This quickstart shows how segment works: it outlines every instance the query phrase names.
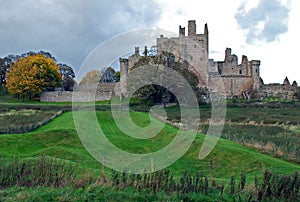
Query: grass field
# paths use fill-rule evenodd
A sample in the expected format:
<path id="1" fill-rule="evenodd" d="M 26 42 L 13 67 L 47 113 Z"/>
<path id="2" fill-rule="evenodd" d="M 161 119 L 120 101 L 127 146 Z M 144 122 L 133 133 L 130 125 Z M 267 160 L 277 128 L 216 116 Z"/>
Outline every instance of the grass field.
<path id="1" fill-rule="evenodd" d="M 49 123 L 32 132 L 24 134 L 6 135 L 0 135 L 1 144 L 0 153 L 1 157 L 10 158 L 16 157 L 23 159 L 39 158 L 43 153 L 47 156 L 74 162 L 79 162 L 79 166 L 83 169 L 90 170 L 95 173 L 100 173 L 100 164 L 91 157 L 82 145 L 75 130 L 72 113 L 66 112 Z M 210 161 L 213 161 L 216 167 L 213 172 L 214 177 L 222 179 L 228 179 L 233 175 L 237 175 L 242 172 L 245 172 L 252 177 L 261 175 L 262 168 L 267 168 L 282 174 L 290 173 L 296 170 L 300 171 L 300 166 L 295 164 L 286 162 L 260 153 L 252 149 L 249 149 L 232 142 L 221 139 L 211 154 L 204 161 L 197 158 L 199 150 L 204 139 L 204 135 L 198 134 L 193 144 L 186 154 L 177 162 L 168 168 L 179 174 L 188 169 L 192 173 L 197 173 L 200 169 L 206 176 L 210 171 Z M 177 129 L 168 124 L 158 136 L 145 141 L 134 139 L 122 134 L 114 123 L 110 112 L 97 112 L 97 116 L 108 139 L 117 146 L 122 149 L 135 152 L 139 150 L 143 152 L 153 151 L 163 147 L 171 141 L 176 133 Z M 134 119 L 143 122 L 148 119 L 148 113 L 136 112 L 131 114 Z"/>
<path id="2" fill-rule="evenodd" d="M 44 154 L 47 159 L 52 159 L 76 167 L 79 178 L 88 174 L 96 178 L 101 176 L 102 166 L 86 151 L 81 142 L 75 129 L 72 112 L 64 112 L 63 114 L 46 124 L 31 132 L 23 134 L 6 134 L 0 135 L 1 146 L 0 149 L 0 160 L 2 165 L 8 164 L 16 158 L 20 162 L 27 162 L 39 161 Z M 203 134 L 197 134 L 196 139 L 188 150 L 178 161 L 167 168 L 173 173 L 176 181 L 181 181 L 180 177 L 187 170 L 192 176 L 201 173 L 201 176 L 210 176 L 219 184 L 223 184 L 227 194 L 230 189 L 230 182 L 235 175 L 238 182 L 242 173 L 245 173 L 247 177 L 247 183 L 254 183 L 256 177 L 261 181 L 264 177 L 262 170 L 269 170 L 280 175 L 290 175 L 295 171 L 300 172 L 300 168 L 299 164 L 289 162 L 263 154 L 253 149 L 245 147 L 231 141 L 220 139 L 217 145 L 209 156 L 203 160 L 198 160 L 198 153 L 205 137 Z M 89 198 L 100 197 L 101 193 L 107 192 L 106 199 L 118 200 L 119 197 L 123 195 L 128 201 L 133 200 L 178 200 L 177 194 L 168 196 L 165 192 L 159 193 L 155 197 L 147 192 L 140 191 L 136 196 L 136 189 L 128 188 L 116 191 L 115 189 L 107 185 L 94 187 L 92 186 L 82 190 L 70 188 L 60 188 L 60 192 L 50 188 L 30 188 L 32 189 L 13 187 L 0 192 L 0 200 L 2 197 L 5 201 L 24 200 L 52 199 L 59 200 L 84 200 L 84 195 Z M 144 153 L 153 152 L 165 147 L 172 141 L 178 129 L 170 125 L 166 125 L 160 133 L 156 136 L 147 140 L 135 139 L 126 135 L 120 131 L 114 121 L 110 111 L 97 111 L 96 115 L 103 131 L 111 142 L 122 150 L 135 153 Z M 131 112 L 131 116 L 135 123 L 140 126 L 146 126 L 149 122 L 149 117 L 147 112 Z M 213 190 L 210 195 L 203 195 L 203 200 L 207 200 L 215 197 Z M 110 168 L 105 168 L 105 175 L 111 176 L 112 172 Z M 236 128 L 225 128 L 225 131 L 236 130 Z M 250 195 L 245 194 L 242 199 L 246 199 Z M 200 197 L 192 194 L 188 196 L 198 198 Z M 228 201 L 233 200 L 229 196 Z M 75 112 L 78 113 L 87 113 L 85 112 Z"/>
<path id="3" fill-rule="evenodd" d="M 227 139 L 248 147 L 253 148 L 261 152 L 290 161 L 300 163 L 300 106 L 298 105 L 279 103 L 280 104 L 260 105 L 252 106 L 248 105 L 240 106 L 231 106 L 226 108 L 226 117 L 223 131 L 222 132 L 222 138 Z M 211 109 L 208 107 L 200 107 L 200 116 L 201 120 L 200 125 L 200 131 L 205 134 L 207 132 L 209 125 L 209 120 L 211 116 Z M 168 117 L 172 122 L 178 122 L 180 119 L 180 111 L 177 106 L 168 108 L 167 107 Z"/>

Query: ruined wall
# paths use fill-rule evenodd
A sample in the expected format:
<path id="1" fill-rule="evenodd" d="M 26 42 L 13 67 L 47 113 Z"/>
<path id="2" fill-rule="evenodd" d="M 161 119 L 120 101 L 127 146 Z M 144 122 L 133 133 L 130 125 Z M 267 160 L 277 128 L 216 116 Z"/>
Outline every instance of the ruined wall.
<path id="1" fill-rule="evenodd" d="M 230 98 L 233 96 L 237 96 L 241 97 L 243 93 L 244 92 L 248 91 L 251 86 L 253 82 L 251 77 L 247 76 L 225 76 L 211 75 L 209 78 L 209 89 L 223 96 L 227 96 L 225 97 Z"/>
<path id="2" fill-rule="evenodd" d="M 75 102 L 88 102 L 97 101 L 110 100 L 114 94 L 119 95 L 119 91 L 117 87 L 115 90 L 116 83 L 101 83 L 97 84 L 93 83 L 94 84 L 89 84 L 81 85 L 77 86 L 74 92 L 68 91 L 62 91 L 46 92 L 42 92 L 40 98 L 41 98 L 41 102 L 72 102 L 73 100 L 73 94 L 74 96 Z"/>
<path id="3" fill-rule="evenodd" d="M 138 63 L 138 61 L 140 57 L 139 51 L 139 47 L 135 47 L 135 53 L 128 58 L 128 72 L 130 72 L 130 71 L 135 64 L 137 61 Z"/>
<path id="4" fill-rule="evenodd" d="M 295 99 L 295 93 L 297 89 L 298 88 L 290 85 L 287 85 L 275 83 L 276 84 L 266 84 L 261 87 L 259 94 L 261 98 L 272 97 L 282 99 L 288 99 L 290 100 Z"/>
<path id="5" fill-rule="evenodd" d="M 173 55 L 175 61 L 179 61 L 181 55 L 180 54 L 180 42 L 178 37 L 168 38 L 161 35 L 160 38 L 157 38 L 157 51 L 158 55 L 162 55 L 166 57 Z"/>
<path id="6" fill-rule="evenodd" d="M 234 54 L 231 54 L 231 48 L 226 48 L 225 53 L 225 57 L 224 62 L 217 62 L 218 64 L 218 69 L 221 75 L 226 76 L 232 75 L 237 76 L 252 76 L 251 73 L 251 62 L 249 62 L 247 56 L 243 55 L 241 64 L 238 64 L 238 56 Z"/>
<path id="7" fill-rule="evenodd" d="M 226 91 L 222 92 L 218 92 L 222 94 L 229 98 L 235 96 L 242 97 L 244 93 L 248 94 L 253 90 L 258 90 L 260 87 L 260 73 L 259 71 L 260 61 L 256 60 L 248 61 L 247 56 L 242 55 L 242 60 L 241 64 L 238 64 L 238 57 L 231 53 L 231 48 L 226 48 L 225 53 L 225 57 L 224 61 L 219 62 L 215 62 L 211 59 L 209 62 L 209 66 L 208 70 L 209 80 L 208 84 L 210 89 L 221 89 L 222 83 Z"/>

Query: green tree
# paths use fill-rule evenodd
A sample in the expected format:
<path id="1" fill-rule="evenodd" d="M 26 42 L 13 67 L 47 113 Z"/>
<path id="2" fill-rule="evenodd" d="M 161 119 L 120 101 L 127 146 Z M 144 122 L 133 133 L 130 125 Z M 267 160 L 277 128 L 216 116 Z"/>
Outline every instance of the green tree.
<path id="1" fill-rule="evenodd" d="M 114 80 L 115 82 L 119 82 L 120 80 L 120 71 L 117 71 L 114 76 Z"/>
<path id="2" fill-rule="evenodd" d="M 100 82 L 105 82 L 110 83 L 115 82 L 115 76 L 116 72 L 115 71 L 112 67 L 107 67 L 109 68 L 104 69 L 103 73 L 101 75 Z"/>
<path id="3" fill-rule="evenodd" d="M 2 87 L 5 82 L 6 75 L 6 71 L 7 69 L 5 67 L 4 63 L 4 59 L 0 58 L 0 93 L 2 88 Z"/>
<path id="4" fill-rule="evenodd" d="M 62 77 L 62 83 L 64 90 L 69 91 L 73 91 L 74 85 L 76 85 L 76 82 L 74 78 L 75 78 L 75 74 L 72 68 L 72 67 L 69 66 L 65 64 L 58 64 L 60 73 L 61 73 Z"/>
<path id="5" fill-rule="evenodd" d="M 91 83 L 95 83 L 100 81 L 99 80 L 101 73 L 99 70 L 93 70 L 87 73 L 86 74 L 82 79 L 80 83 L 80 85 Z"/>
<path id="6" fill-rule="evenodd" d="M 12 62 L 12 60 L 8 57 L 4 57 L 6 58 L 0 58 L 0 94 L 3 89 L 4 86 L 5 88 L 6 80 L 6 73 L 9 68 L 9 67 Z"/>
<path id="7" fill-rule="evenodd" d="M 149 56 L 148 58 L 144 56 L 140 58 L 138 62 L 136 62 L 132 69 L 148 64 L 151 64 L 155 69 L 162 68 L 167 66 L 173 69 L 184 77 L 188 83 L 189 83 L 198 99 L 200 101 L 201 97 L 205 92 L 201 89 L 197 87 L 199 82 L 197 77 L 191 70 L 190 72 L 189 64 L 185 62 L 177 62 L 169 59 L 167 63 L 164 59 L 164 55 L 158 55 L 154 57 Z M 164 105 L 171 102 L 177 102 L 177 100 L 173 93 L 169 91 L 169 90 L 162 86 L 156 85 L 150 84 L 152 85 L 147 85 L 139 89 L 135 92 L 135 96 L 142 99 L 147 100 L 151 100 L 155 103 L 163 104 Z M 169 79 L 173 78 L 166 78 Z M 177 85 L 180 86 L 180 84 Z M 159 75 L 162 76 L 164 75 Z"/>
<path id="8" fill-rule="evenodd" d="M 31 55 L 25 58 L 19 58 L 16 62 L 12 64 L 7 72 L 6 77 L 6 85 L 9 93 L 18 95 L 21 95 L 24 102 L 24 96 L 29 96 L 30 100 L 33 96 L 38 95 L 44 90 L 52 90 L 56 87 L 61 86 L 61 82 L 62 80 L 61 75 L 59 71 L 59 68 L 53 60 L 42 55 L 38 54 L 36 55 Z"/>

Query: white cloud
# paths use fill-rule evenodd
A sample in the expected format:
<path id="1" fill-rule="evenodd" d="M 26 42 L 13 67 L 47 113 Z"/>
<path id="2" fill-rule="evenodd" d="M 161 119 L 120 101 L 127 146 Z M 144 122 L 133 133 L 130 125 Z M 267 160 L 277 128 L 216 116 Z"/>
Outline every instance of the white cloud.
<path id="1" fill-rule="evenodd" d="M 289 4 L 283 4 L 278 0 L 260 0 L 257 6 L 254 7 L 247 11 L 246 10 L 246 1 L 243 2 L 239 8 L 237 13 L 235 14 L 235 18 L 242 29 L 247 30 L 247 43 L 254 43 L 257 41 L 262 41 L 271 42 L 277 40 L 280 35 L 286 33 L 288 30 L 289 6 Z"/>

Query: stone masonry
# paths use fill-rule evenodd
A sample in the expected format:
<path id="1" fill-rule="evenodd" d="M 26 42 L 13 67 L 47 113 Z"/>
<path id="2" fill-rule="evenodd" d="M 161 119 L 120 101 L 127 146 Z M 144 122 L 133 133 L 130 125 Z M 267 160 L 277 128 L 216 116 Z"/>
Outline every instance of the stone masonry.
<path id="1" fill-rule="evenodd" d="M 41 93 L 40 100 L 41 98 L 41 102 L 73 102 L 71 101 L 80 102 L 90 102 L 97 101 L 110 100 L 114 94 L 118 94 L 119 91 L 120 90 L 115 90 L 116 83 L 91 83 L 89 84 L 79 85 L 75 87 L 74 91 L 63 91 L 45 92 Z"/>
<path id="2" fill-rule="evenodd" d="M 209 59 L 209 33 L 207 24 L 204 25 L 204 30 L 203 34 L 196 34 L 196 21 L 191 19 L 188 23 L 188 34 L 185 33 L 185 27 L 179 26 L 179 33 L 178 37 L 168 38 L 162 35 L 157 40 L 157 54 L 165 56 L 169 62 L 170 61 L 188 62 L 193 67 L 192 71 L 198 76 L 199 82 L 198 86 L 208 88 L 210 92 L 215 92 L 222 96 L 229 98 L 234 97 L 240 97 L 246 99 L 250 99 L 250 94 L 256 93 L 256 96 L 265 97 L 272 96 L 284 99 L 293 99 L 298 86 L 295 80 L 291 86 L 286 77 L 284 84 L 263 84 L 260 74 L 260 60 L 248 60 L 247 56 L 243 55 L 242 58 L 241 64 L 238 64 L 238 59 L 237 55 L 233 54 L 231 48 L 226 48 L 225 53 L 224 61 L 214 61 L 213 59 Z M 126 95 L 126 90 L 128 75 L 130 75 L 130 68 L 137 62 L 140 57 L 138 47 L 135 48 L 135 53 L 127 59 L 120 57 L 121 83 L 122 94 Z"/>

